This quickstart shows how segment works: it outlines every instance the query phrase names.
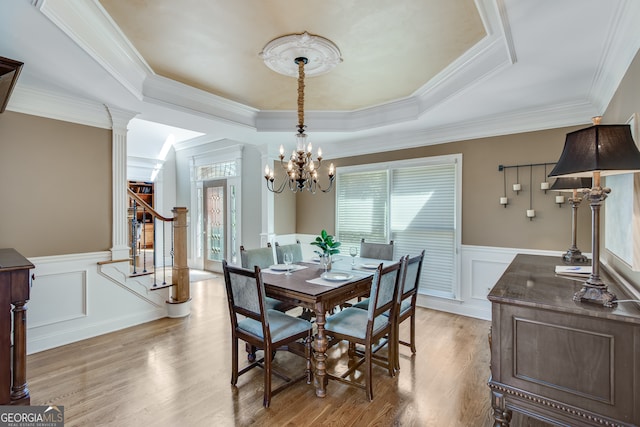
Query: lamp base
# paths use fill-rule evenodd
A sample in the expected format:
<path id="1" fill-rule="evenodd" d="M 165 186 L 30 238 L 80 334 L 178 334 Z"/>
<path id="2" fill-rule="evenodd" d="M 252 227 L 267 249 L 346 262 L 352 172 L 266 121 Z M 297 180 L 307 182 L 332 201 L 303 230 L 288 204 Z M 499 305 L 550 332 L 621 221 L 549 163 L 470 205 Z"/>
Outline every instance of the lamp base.
<path id="1" fill-rule="evenodd" d="M 583 255 L 579 249 L 575 248 L 569 248 L 566 253 L 563 254 L 562 259 L 564 263 L 571 264 L 581 264 L 588 263 L 589 259 L 584 255 Z"/>
<path id="2" fill-rule="evenodd" d="M 605 285 L 590 285 L 586 283 L 581 290 L 575 293 L 573 299 L 575 301 L 592 303 L 602 305 L 602 306 L 611 308 L 617 305 L 616 299 L 617 299 L 616 295 L 608 291 L 607 286 Z"/>

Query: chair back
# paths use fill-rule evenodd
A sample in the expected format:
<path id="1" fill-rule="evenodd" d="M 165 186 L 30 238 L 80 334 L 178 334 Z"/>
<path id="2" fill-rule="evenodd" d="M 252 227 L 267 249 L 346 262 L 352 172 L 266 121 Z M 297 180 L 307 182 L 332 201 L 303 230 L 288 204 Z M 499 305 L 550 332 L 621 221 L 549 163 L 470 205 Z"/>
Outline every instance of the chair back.
<path id="1" fill-rule="evenodd" d="M 381 263 L 378 267 L 374 275 L 369 301 L 368 316 L 370 325 L 374 319 L 387 311 L 391 311 L 391 319 L 395 311 L 395 304 L 397 300 L 397 294 L 401 285 L 402 272 L 406 258 L 404 256 L 400 261 L 385 267 Z"/>
<path id="2" fill-rule="evenodd" d="M 243 268 L 251 269 L 255 266 L 257 266 L 261 269 L 267 268 L 274 264 L 273 250 L 269 242 L 267 248 L 245 249 L 244 246 L 240 246 L 241 260 L 241 264 Z"/>
<path id="3" fill-rule="evenodd" d="M 275 243 L 276 255 L 278 265 L 284 263 L 284 253 L 289 252 L 293 255 L 293 263 L 300 262 L 303 260 L 302 252 L 302 248 L 299 240 L 294 244 L 289 244 L 280 246 L 278 242 Z"/>
<path id="4" fill-rule="evenodd" d="M 406 267 L 406 275 L 403 288 L 400 299 L 403 300 L 416 293 L 418 289 L 420 281 L 421 273 L 422 268 L 424 259 L 425 251 L 423 250 L 420 255 L 415 256 L 408 259 Z"/>
<path id="5" fill-rule="evenodd" d="M 268 336 L 268 322 L 265 313 L 265 294 L 264 285 L 261 277 L 260 268 L 256 266 L 253 271 L 251 270 L 234 267 L 227 264 L 226 260 L 223 260 L 223 269 L 225 280 L 226 291 L 231 319 L 232 326 L 235 330 L 238 325 L 238 314 L 262 323 L 264 336 L 266 339 Z"/>
<path id="6" fill-rule="evenodd" d="M 360 256 L 364 258 L 368 258 L 384 260 L 393 260 L 393 252 L 394 248 L 392 239 L 389 244 L 381 243 L 373 243 L 365 242 L 364 237 L 361 241 L 360 250 Z"/>

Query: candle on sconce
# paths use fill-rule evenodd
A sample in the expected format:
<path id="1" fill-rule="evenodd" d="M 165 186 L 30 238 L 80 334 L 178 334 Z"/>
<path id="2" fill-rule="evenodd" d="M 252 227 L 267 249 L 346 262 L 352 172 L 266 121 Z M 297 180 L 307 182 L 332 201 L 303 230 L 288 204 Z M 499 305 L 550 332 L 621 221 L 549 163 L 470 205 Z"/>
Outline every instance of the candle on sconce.
<path id="1" fill-rule="evenodd" d="M 517 183 L 513 184 L 513 191 L 519 192 L 520 190 L 521 192 L 521 184 Z"/>
<path id="2" fill-rule="evenodd" d="M 561 195 L 559 195 L 555 197 L 555 204 L 556 202 L 559 206 L 560 205 L 564 203 L 565 203 L 565 197 Z"/>
<path id="3" fill-rule="evenodd" d="M 506 197 L 500 197 L 500 204 L 504 206 L 505 208 L 508 203 L 508 198 Z"/>
<path id="4" fill-rule="evenodd" d="M 547 191 L 550 187 L 550 183 L 548 182 L 541 182 L 540 186 L 541 190 Z"/>
<path id="5" fill-rule="evenodd" d="M 535 217 L 535 210 L 531 209 L 528 209 L 526 212 L 527 217 L 531 219 Z"/>

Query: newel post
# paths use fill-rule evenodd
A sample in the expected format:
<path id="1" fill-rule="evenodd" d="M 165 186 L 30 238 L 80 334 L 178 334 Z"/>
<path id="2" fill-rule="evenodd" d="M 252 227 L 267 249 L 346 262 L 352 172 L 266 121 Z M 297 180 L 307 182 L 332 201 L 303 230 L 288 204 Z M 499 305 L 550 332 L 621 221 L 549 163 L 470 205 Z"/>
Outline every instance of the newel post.
<path id="1" fill-rule="evenodd" d="M 190 289 L 189 268 L 187 262 L 187 217 L 188 209 L 185 207 L 176 207 L 172 209 L 174 216 L 173 226 L 174 234 L 174 256 L 172 274 L 174 286 L 171 299 L 167 302 L 169 306 L 169 317 L 180 317 L 187 316 L 190 312 Z"/>

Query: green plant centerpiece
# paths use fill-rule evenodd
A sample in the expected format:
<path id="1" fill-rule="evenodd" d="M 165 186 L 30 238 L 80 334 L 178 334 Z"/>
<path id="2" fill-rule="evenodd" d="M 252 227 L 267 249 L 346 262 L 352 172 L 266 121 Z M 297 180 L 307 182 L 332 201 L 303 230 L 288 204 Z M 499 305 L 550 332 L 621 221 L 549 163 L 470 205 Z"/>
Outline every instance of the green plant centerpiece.
<path id="1" fill-rule="evenodd" d="M 340 253 L 339 246 L 340 248 L 341 242 L 335 241 L 333 236 L 327 233 L 327 231 L 323 229 L 319 237 L 318 235 L 315 240 L 310 243 L 312 245 L 317 246 L 319 250 L 313 251 L 321 257 L 324 256 L 329 256 L 329 264 L 328 269 L 330 268 L 331 256 Z"/>

